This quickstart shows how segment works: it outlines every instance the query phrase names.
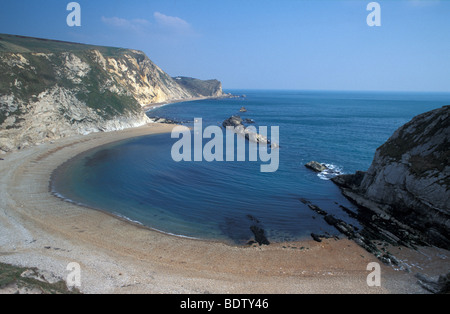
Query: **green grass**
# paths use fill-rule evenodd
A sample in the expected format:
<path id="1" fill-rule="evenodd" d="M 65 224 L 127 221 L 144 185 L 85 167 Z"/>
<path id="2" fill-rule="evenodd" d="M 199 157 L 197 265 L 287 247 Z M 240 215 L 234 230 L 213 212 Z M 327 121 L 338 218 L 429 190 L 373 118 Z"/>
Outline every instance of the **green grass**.
<path id="1" fill-rule="evenodd" d="M 115 94 L 109 91 L 106 91 L 102 93 L 96 90 L 92 90 L 90 91 L 77 94 L 77 98 L 81 101 L 85 102 L 89 107 L 95 110 L 99 110 L 99 114 L 105 119 L 108 119 L 125 113 L 126 110 L 130 108 L 137 110 L 138 109 L 138 105 L 134 98 L 129 96 L 123 96 Z"/>
<path id="2" fill-rule="evenodd" d="M 389 140 L 379 148 L 379 150 L 382 156 L 388 156 L 396 161 L 400 161 L 403 155 L 410 151 L 417 146 L 425 144 L 431 137 L 435 137 L 439 132 L 447 127 L 447 121 L 440 118 L 439 114 L 432 117 L 431 121 L 424 122 L 416 118 L 409 122 L 399 130 L 399 136 Z M 410 157 L 409 161 L 411 165 L 410 168 L 412 173 L 419 177 L 423 176 L 428 171 L 432 170 L 436 172 L 442 172 L 448 164 L 450 157 L 450 153 L 447 148 L 448 144 L 443 140 L 438 146 L 433 149 L 433 152 L 426 156 L 415 155 Z M 406 133 L 405 130 L 412 125 L 416 128 L 413 133 Z M 431 128 L 432 123 L 436 124 Z M 446 108 L 448 111 L 450 107 Z"/>
<path id="3" fill-rule="evenodd" d="M 45 294 L 80 294 L 79 290 L 75 289 L 71 292 L 67 287 L 65 281 L 61 281 L 52 284 L 44 282 L 31 278 L 25 278 L 21 277 L 22 273 L 29 269 L 10 265 L 6 264 L 0 263 L 0 289 L 15 284 L 20 288 L 26 288 L 30 290 L 37 290 Z M 33 269 L 31 270 L 37 271 Z"/>
<path id="4" fill-rule="evenodd" d="M 105 58 L 112 57 L 127 65 L 130 70 L 135 67 L 124 55 L 128 55 L 140 62 L 144 61 L 146 57 L 143 53 L 136 53 L 131 50 L 120 48 L 98 46 L 4 34 L 0 34 L 0 55 L 5 61 L 0 63 L 0 95 L 14 95 L 16 104 L 23 103 L 22 108 L 13 109 L 9 108 L 0 108 L 0 126 L 7 117 L 6 113 L 20 119 L 21 115 L 27 111 L 26 105 L 37 101 L 37 96 L 45 91 L 49 91 L 57 86 L 72 92 L 76 98 L 98 113 L 105 120 L 112 119 L 120 115 L 137 114 L 142 110 L 136 98 L 126 93 L 120 94 L 110 92 L 106 87 L 113 76 L 95 61 L 94 50 L 98 50 Z M 219 81 L 213 80 L 205 81 L 184 77 L 176 82 L 193 94 L 199 96 L 208 96 L 217 92 L 221 86 Z M 66 74 L 68 70 L 65 65 L 67 53 L 71 53 L 90 66 L 90 70 L 84 77 L 80 77 L 80 85 L 69 79 Z M 154 81 L 159 81 L 168 86 L 174 84 L 172 78 L 165 73 L 160 73 L 152 62 L 150 71 L 156 76 Z M 18 58 L 13 54 L 20 54 L 28 61 L 29 65 L 13 66 L 7 64 Z M 63 108 L 61 114 L 71 123 L 75 123 L 67 112 Z M 120 86 L 126 89 L 131 86 Z M 45 55 L 36 55 L 37 52 Z"/>
<path id="5" fill-rule="evenodd" d="M 25 65 L 21 68 L 16 66 L 11 67 L 0 61 L 0 95 L 14 95 L 17 99 L 27 103 L 34 101 L 36 96 L 49 89 L 58 86 L 74 92 L 77 98 L 96 111 L 103 119 L 110 119 L 126 113 L 138 113 L 141 109 L 134 97 L 125 95 L 119 95 L 103 89 L 110 76 L 93 58 L 92 49 L 100 50 L 103 55 L 121 57 L 131 51 L 118 48 L 93 46 L 13 36 L 0 34 L 0 54 L 7 59 L 13 59 L 12 53 L 20 52 L 28 61 L 30 65 Z M 57 73 L 65 70 L 65 59 L 68 52 L 73 54 L 89 65 L 91 69 L 85 77 L 81 78 L 81 84 L 76 84 L 63 75 Z M 0 125 L 6 120 L 6 111 L 17 116 L 23 115 L 19 107 L 14 113 L 7 108 L 0 108 Z M 31 52 L 47 53 L 47 57 L 34 55 Z M 22 86 L 15 86 L 16 81 L 20 82 Z M 63 116 L 66 116 L 71 123 L 70 118 L 62 112 Z"/>
<path id="6" fill-rule="evenodd" d="M 193 91 L 199 96 L 207 96 L 211 95 L 215 93 L 219 90 L 220 86 L 220 82 L 216 80 L 207 80 L 205 81 L 193 78 L 185 77 L 177 77 L 176 82 L 187 89 L 191 91 Z"/>
<path id="7" fill-rule="evenodd" d="M 100 51 L 103 55 L 112 57 L 120 55 L 126 49 L 120 48 L 99 46 L 76 43 L 47 39 L 29 37 L 5 34 L 0 34 L 0 52 L 27 53 L 27 52 L 54 53 L 84 51 L 96 49 Z"/>
<path id="8" fill-rule="evenodd" d="M 86 105 L 100 113 L 104 119 L 108 119 L 118 115 L 121 115 L 130 111 L 135 113 L 139 112 L 140 107 L 136 100 L 132 96 L 120 95 L 113 93 L 108 90 L 101 91 L 110 77 L 100 66 L 100 65 L 92 60 L 92 54 L 89 52 L 80 52 L 75 54 L 84 62 L 90 65 L 91 69 L 86 77 L 82 79 L 83 90 L 77 93 L 77 98 L 81 101 L 86 103 Z"/>

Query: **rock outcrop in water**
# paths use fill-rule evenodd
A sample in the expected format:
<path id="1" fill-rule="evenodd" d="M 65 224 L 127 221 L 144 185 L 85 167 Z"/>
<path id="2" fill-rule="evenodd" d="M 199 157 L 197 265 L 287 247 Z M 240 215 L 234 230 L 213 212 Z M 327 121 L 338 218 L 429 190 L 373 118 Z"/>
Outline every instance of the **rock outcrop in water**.
<path id="1" fill-rule="evenodd" d="M 354 175 L 343 175 L 332 179 L 341 189 L 345 196 L 360 206 L 371 211 L 376 219 L 380 219 L 390 224 L 399 226 L 398 230 L 406 230 L 425 243 L 438 246 L 450 250 L 450 151 L 449 147 L 450 133 L 450 105 L 422 114 L 398 129 L 386 143 L 377 149 L 372 165 L 367 172 L 358 172 Z"/>
<path id="2" fill-rule="evenodd" d="M 323 180 L 329 180 L 337 176 L 342 175 L 342 171 L 339 167 L 332 164 L 328 164 L 320 163 L 316 161 L 312 161 L 305 164 L 305 167 L 317 173 L 318 173 L 318 177 Z"/>
<path id="3" fill-rule="evenodd" d="M 324 171 L 328 169 L 325 165 L 315 161 L 312 161 L 305 164 L 305 167 L 312 170 L 316 172 L 320 172 Z"/>
<path id="4" fill-rule="evenodd" d="M 271 142 L 269 138 L 266 136 L 253 131 L 249 128 L 245 128 L 244 121 L 240 116 L 232 116 L 224 121 L 221 125 L 225 128 L 229 127 L 233 127 L 235 133 L 240 135 L 244 137 L 251 142 L 263 144 L 267 144 L 271 146 L 271 148 L 279 148 L 279 143 Z M 254 123 L 253 119 L 251 123 Z"/>
<path id="5" fill-rule="evenodd" d="M 28 146 L 64 137 L 94 132 L 119 130 L 144 125 L 150 121 L 141 108 L 145 105 L 173 100 L 191 99 L 202 97 L 216 97 L 222 94 L 221 82 L 215 80 L 205 81 L 187 78 L 182 80 L 173 79 L 152 62 L 143 52 L 126 49 L 86 45 L 18 36 L 0 34 L 0 153 L 8 152 Z"/>

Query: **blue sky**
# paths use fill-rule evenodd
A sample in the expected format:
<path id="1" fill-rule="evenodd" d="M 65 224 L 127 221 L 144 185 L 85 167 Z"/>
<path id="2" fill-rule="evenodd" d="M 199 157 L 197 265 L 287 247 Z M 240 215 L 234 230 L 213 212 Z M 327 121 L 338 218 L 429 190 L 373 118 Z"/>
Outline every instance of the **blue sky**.
<path id="1" fill-rule="evenodd" d="M 205 79 L 216 78 L 222 81 L 225 89 L 237 89 L 362 90 L 391 91 L 433 91 L 450 92 L 450 0 L 397 0 L 377 1 L 381 7 L 381 27 L 369 27 L 366 22 L 368 0 L 341 1 L 309 0 L 137 0 L 130 1 L 116 0 L 80 0 L 82 26 L 70 28 L 66 23 L 68 0 L 2 0 L 0 15 L 0 33 L 7 33 L 143 50 L 155 63 L 172 76 L 181 75 Z"/>

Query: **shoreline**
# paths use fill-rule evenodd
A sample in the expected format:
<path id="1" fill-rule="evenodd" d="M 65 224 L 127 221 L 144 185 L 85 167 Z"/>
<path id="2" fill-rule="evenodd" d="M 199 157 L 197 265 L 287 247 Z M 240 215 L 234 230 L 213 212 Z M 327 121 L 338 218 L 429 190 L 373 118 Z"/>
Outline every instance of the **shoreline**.
<path id="1" fill-rule="evenodd" d="M 208 96 L 192 98 L 184 99 L 174 99 L 166 101 L 142 106 L 142 110 L 146 113 L 157 108 L 171 104 L 186 102 L 198 101 L 203 100 L 204 100 L 225 99 L 239 97 L 241 96 L 239 96 L 228 94 L 224 94 L 220 96 Z"/>
<path id="2" fill-rule="evenodd" d="M 0 262 L 27 267 L 35 267 L 63 279 L 68 275 L 66 268 L 70 262 L 80 263 L 82 274 L 82 293 L 256 293 L 260 294 L 275 293 L 424 293 L 411 275 L 394 270 L 390 267 L 382 265 L 383 283 L 381 287 L 368 287 L 366 280 L 368 274 L 367 263 L 379 261 L 350 240 L 325 240 L 321 243 L 310 241 L 275 243 L 268 246 L 256 246 L 240 247 L 222 243 L 177 237 L 144 228 L 125 219 L 120 219 L 115 215 L 78 206 L 55 197 L 49 189 L 49 180 L 53 171 L 68 160 L 87 150 L 113 142 L 139 136 L 170 132 L 174 125 L 149 124 L 143 127 L 108 133 L 98 133 L 64 139 L 4 155 L 0 165 Z"/>

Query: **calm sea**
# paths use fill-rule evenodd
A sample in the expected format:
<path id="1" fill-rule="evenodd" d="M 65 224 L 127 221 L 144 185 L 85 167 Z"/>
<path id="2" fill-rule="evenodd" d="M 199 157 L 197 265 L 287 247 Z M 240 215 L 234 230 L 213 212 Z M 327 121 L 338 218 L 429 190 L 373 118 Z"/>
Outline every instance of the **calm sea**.
<path id="1" fill-rule="evenodd" d="M 181 236 L 224 241 L 241 244 L 253 237 L 249 227 L 257 220 L 271 242 L 297 240 L 310 236 L 312 232 L 337 234 L 318 215 L 298 200 L 304 198 L 342 219 L 357 225 L 340 209 L 339 205 L 354 208 L 340 193 L 339 189 L 323 174 L 316 174 L 305 168 L 304 164 L 312 160 L 328 164 L 340 173 L 352 173 L 358 170 L 368 170 L 376 149 L 386 141 L 396 129 L 418 114 L 450 104 L 450 94 L 277 91 L 233 90 L 229 92 L 247 97 L 228 99 L 195 101 L 168 105 L 151 111 L 148 115 L 170 118 L 191 126 L 195 118 L 203 118 L 203 126 L 218 125 L 233 115 L 255 120 L 254 126 L 278 126 L 280 131 L 279 170 L 273 173 L 260 173 L 261 162 L 174 162 L 171 156 L 172 145 L 177 141 L 168 134 L 141 137 L 112 144 L 89 151 L 75 158 L 60 168 L 53 180 L 53 190 L 66 199 L 97 209 L 104 210 L 154 229 Z M 246 113 L 238 112 L 244 105 Z"/>

